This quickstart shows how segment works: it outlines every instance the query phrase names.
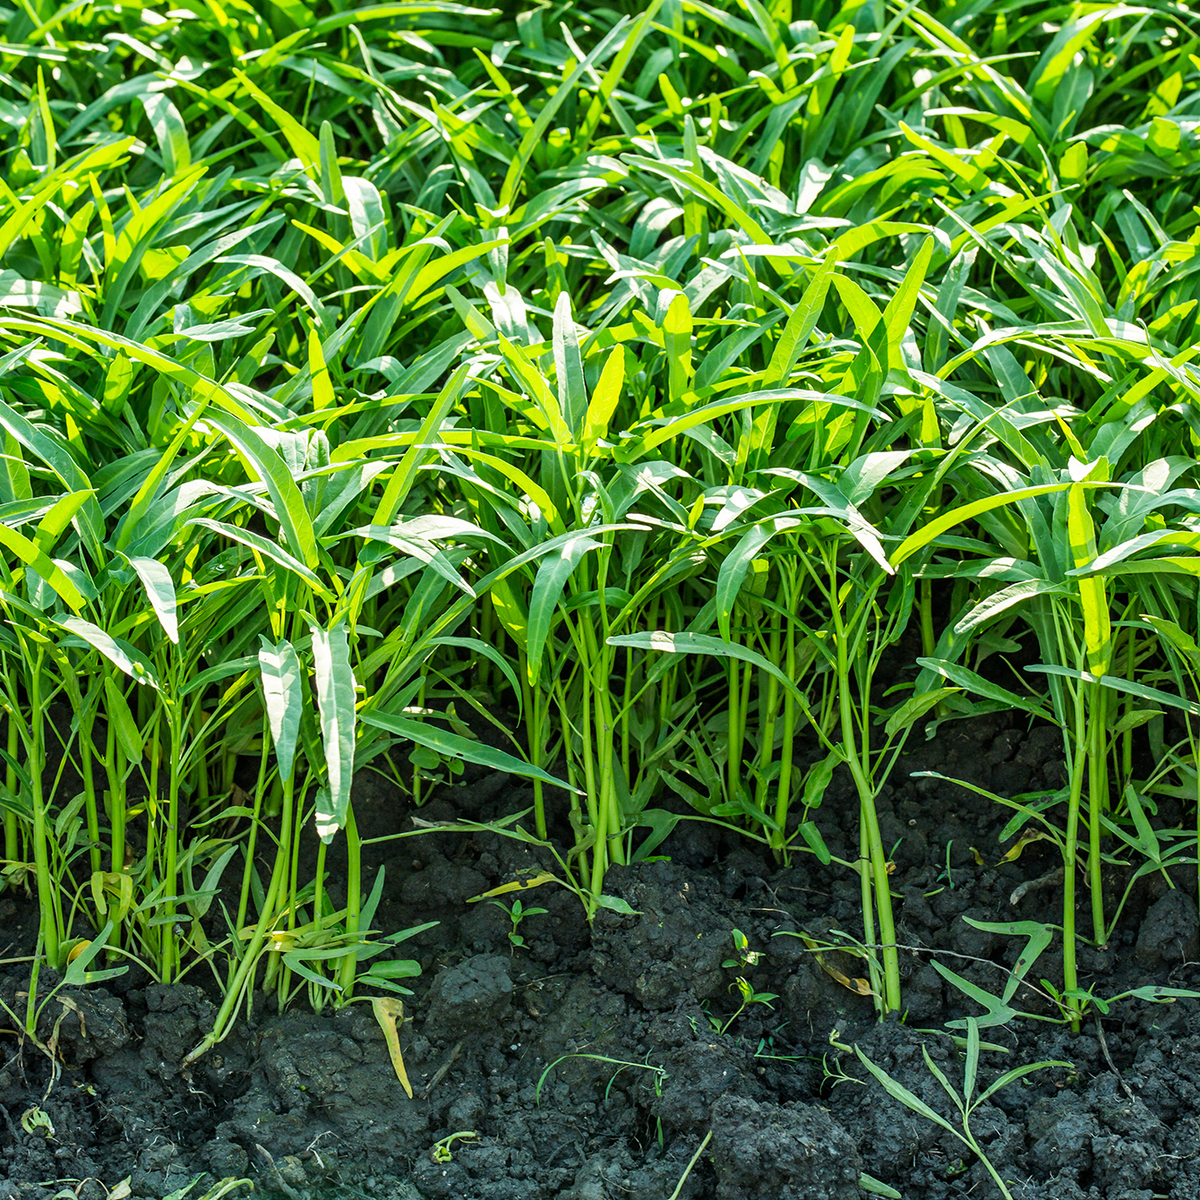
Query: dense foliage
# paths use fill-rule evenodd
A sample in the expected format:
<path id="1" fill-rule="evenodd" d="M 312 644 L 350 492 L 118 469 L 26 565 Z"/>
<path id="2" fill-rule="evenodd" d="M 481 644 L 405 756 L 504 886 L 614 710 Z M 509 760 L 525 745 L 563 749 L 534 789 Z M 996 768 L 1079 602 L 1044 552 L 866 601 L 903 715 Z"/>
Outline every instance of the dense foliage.
<path id="1" fill-rule="evenodd" d="M 216 1038 L 264 965 L 266 987 L 338 1002 L 416 970 L 371 929 L 380 887 L 363 896 L 351 792 L 356 771 L 393 774 L 418 803 L 466 760 L 532 778 L 537 807 L 498 829 L 550 845 L 560 878 L 595 913 L 608 865 L 654 854 L 682 814 L 737 826 L 775 856 L 828 855 L 822 823 L 857 821 L 866 970 L 882 1011 L 902 1007 L 889 886 L 874 802 L 907 737 L 970 713 L 1015 706 L 1062 729 L 1067 787 L 1013 800 L 1009 835 L 1041 833 L 1063 852 L 1064 1014 L 1078 1018 L 1074 941 L 1106 941 L 1121 903 L 1101 890 L 1101 864 L 1114 854 L 1143 871 L 1194 858 L 1195 831 L 1157 829 L 1155 796 L 1197 798 L 1198 373 L 1193 365 L 1200 282 L 1196 21 L 1179 5 L 652 0 L 645 7 L 529 5 L 510 12 L 415 0 L 366 8 L 295 0 L 107 6 L 32 0 L 2 13 L 4 179 L 0 182 L 0 506 L 5 878 L 38 889 L 44 958 L 83 979 L 131 954 L 168 982 L 207 962 L 227 992 Z M 299 836 L 311 821 L 323 840 L 346 838 L 351 869 L 344 908 L 299 871 Z M 853 778 L 856 812 L 821 805 L 836 770 Z M 236 770 L 249 755 L 259 764 L 253 789 Z"/>

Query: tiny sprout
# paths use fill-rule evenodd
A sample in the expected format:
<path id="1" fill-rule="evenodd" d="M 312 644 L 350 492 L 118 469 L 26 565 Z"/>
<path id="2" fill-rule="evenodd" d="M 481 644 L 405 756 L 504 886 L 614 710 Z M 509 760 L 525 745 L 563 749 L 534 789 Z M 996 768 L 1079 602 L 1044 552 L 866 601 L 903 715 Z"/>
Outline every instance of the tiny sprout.
<path id="1" fill-rule="evenodd" d="M 456 1140 L 477 1139 L 477 1131 L 459 1131 L 449 1135 L 435 1143 L 430 1152 L 431 1160 L 435 1163 L 443 1164 L 453 1161 L 453 1155 L 451 1147 Z"/>
<path id="2" fill-rule="evenodd" d="M 736 1019 L 750 1004 L 761 1003 L 773 1009 L 772 1001 L 778 997 L 776 993 L 757 992 L 741 973 L 730 986 L 730 990 L 737 989 L 741 999 L 740 1005 L 723 1025 L 713 1022 L 718 1033 L 724 1035 Z M 748 940 L 742 931 L 735 928 L 730 933 L 737 957 L 725 960 L 722 965 L 726 968 L 735 968 L 742 972 L 758 963 L 762 952 L 749 950 Z"/>
<path id="3" fill-rule="evenodd" d="M 491 903 L 500 908 L 508 915 L 511 923 L 511 928 L 507 935 L 514 952 L 525 945 L 525 938 L 518 932 L 521 921 L 530 916 L 544 914 L 549 910 L 538 907 L 525 908 L 520 899 L 514 898 L 511 908 L 507 906 L 500 900 L 492 900 Z"/>

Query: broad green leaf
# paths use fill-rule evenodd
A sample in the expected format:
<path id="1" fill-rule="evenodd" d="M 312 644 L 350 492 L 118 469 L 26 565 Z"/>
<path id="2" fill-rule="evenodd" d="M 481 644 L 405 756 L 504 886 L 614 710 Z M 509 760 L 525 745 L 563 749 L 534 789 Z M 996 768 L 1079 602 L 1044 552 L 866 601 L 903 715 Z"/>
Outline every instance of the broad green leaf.
<path id="1" fill-rule="evenodd" d="M 169 569 L 158 560 L 145 557 L 133 557 L 128 560 L 141 582 L 155 614 L 171 642 L 178 644 L 179 640 L 176 595 Z"/>
<path id="2" fill-rule="evenodd" d="M 277 757 L 280 778 L 286 780 L 292 775 L 303 707 L 305 676 L 295 649 L 286 639 L 273 646 L 267 638 L 260 635 L 260 647 L 258 658 L 270 730 Z"/>
<path id="3" fill-rule="evenodd" d="M 529 685 L 536 685 L 544 665 L 546 643 L 555 615 L 568 581 L 585 554 L 590 550 L 603 549 L 605 544 L 580 532 L 545 555 L 538 567 L 529 603 L 526 656 Z"/>
<path id="4" fill-rule="evenodd" d="M 554 310 L 553 353 L 558 384 L 558 399 L 560 410 L 573 437 L 580 438 L 588 402 L 584 380 L 582 363 L 569 296 L 565 291 L 560 296 Z"/>
<path id="5" fill-rule="evenodd" d="M 354 767 L 356 706 L 355 685 L 345 624 L 337 624 L 330 631 L 311 625 L 313 658 L 317 702 L 327 774 L 327 788 L 321 792 L 326 805 L 318 803 L 315 817 L 317 832 L 322 841 L 328 842 L 345 823 L 349 806 Z"/>
<path id="6" fill-rule="evenodd" d="M 1084 618 L 1084 632 L 1089 668 L 1093 674 L 1102 675 L 1106 672 L 1111 657 L 1112 643 L 1110 613 L 1104 578 L 1099 575 L 1078 576 L 1077 581 Z M 1097 551 L 1094 524 L 1087 503 L 1087 497 L 1081 484 L 1077 483 L 1070 488 L 1068 495 L 1068 526 L 1072 557 L 1076 569 L 1084 568 L 1096 558 Z"/>
<path id="7" fill-rule="evenodd" d="M 311 570 L 318 562 L 315 534 L 299 488 L 280 457 L 257 432 L 230 414 L 210 412 L 205 414 L 205 421 L 224 435 L 244 457 L 270 494 L 286 545 L 291 554 Z"/>
<path id="8" fill-rule="evenodd" d="M 60 565 L 39 550 L 32 541 L 3 524 L 0 524 L 0 545 L 37 573 L 59 596 L 69 608 L 78 613 L 84 605 L 84 597 Z"/>
<path id="9" fill-rule="evenodd" d="M 958 687 L 943 687 L 914 696 L 905 702 L 890 716 L 885 725 L 885 733 L 890 739 L 897 733 L 910 728 L 925 715 L 948 697 L 958 692 Z"/>
<path id="10" fill-rule="evenodd" d="M 80 638 L 95 649 L 120 670 L 140 684 L 148 684 L 156 690 L 161 690 L 161 683 L 152 665 L 131 645 L 122 639 L 113 637 L 94 624 L 78 617 L 66 617 L 57 621 L 58 625 L 69 633 Z"/>
<path id="11" fill-rule="evenodd" d="M 144 751 L 144 745 L 142 736 L 123 693 L 111 675 L 106 674 L 104 678 L 105 712 L 108 720 L 112 722 L 118 742 L 128 761 L 132 763 L 141 763 Z"/>
<path id="12" fill-rule="evenodd" d="M 944 1118 L 872 1061 L 857 1045 L 855 1050 L 861 1062 L 883 1087 L 887 1093 L 923 1118 L 959 1137 L 953 1126 Z"/>
<path id="13" fill-rule="evenodd" d="M 590 399 L 585 417 L 581 443 L 582 452 L 586 455 L 594 454 L 598 441 L 608 436 L 609 425 L 619 403 L 624 382 L 625 363 L 624 358 L 625 352 L 622 346 L 614 346 L 606 360 L 599 379 Z"/>
<path id="14" fill-rule="evenodd" d="M 916 661 L 920 666 L 937 672 L 959 687 L 1014 708 L 1052 720 L 1052 716 L 1038 700 L 1022 696 L 991 682 L 975 672 L 958 664 L 935 658 L 919 657 Z"/>

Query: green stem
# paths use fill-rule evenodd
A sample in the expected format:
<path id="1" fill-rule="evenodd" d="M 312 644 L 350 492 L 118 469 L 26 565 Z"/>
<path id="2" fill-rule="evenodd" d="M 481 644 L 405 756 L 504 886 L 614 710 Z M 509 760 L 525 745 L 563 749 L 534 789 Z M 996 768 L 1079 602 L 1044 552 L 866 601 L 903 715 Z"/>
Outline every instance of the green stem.
<path id="1" fill-rule="evenodd" d="M 277 918 L 279 899 L 285 891 L 290 872 L 291 833 L 294 795 L 294 773 L 284 781 L 280 832 L 277 852 L 263 907 L 253 933 L 227 989 L 210 1032 L 184 1059 L 185 1067 L 195 1061 L 225 1037 L 233 1026 L 233 1018 L 248 986 L 252 983 L 270 929 Z"/>
<path id="2" fill-rule="evenodd" d="M 936 640 L 933 623 L 932 604 L 932 588 L 931 581 L 927 579 L 921 579 L 919 585 L 919 594 L 920 616 L 923 655 L 928 658 L 934 654 L 936 647 Z"/>
<path id="3" fill-rule="evenodd" d="M 125 761 L 124 754 L 116 738 L 114 720 L 110 718 L 107 724 L 105 766 L 108 783 L 110 829 L 111 873 L 116 876 L 125 873 L 126 834 L 125 775 Z M 116 950 L 121 946 L 123 920 L 118 913 L 113 920 L 114 927 L 108 943 L 111 949 Z"/>
<path id="4" fill-rule="evenodd" d="M 869 761 L 866 722 L 869 718 L 869 680 L 859 681 L 863 692 L 864 718 L 860 749 L 850 684 L 850 666 L 847 653 L 846 634 L 839 607 L 835 603 L 833 615 L 837 644 L 839 705 L 844 756 L 852 774 L 860 802 L 860 818 L 874 891 L 884 972 L 883 1005 L 885 1011 L 899 1011 L 901 1004 L 899 965 L 889 879 L 873 790 L 864 762 Z M 864 927 L 869 919 L 870 903 L 868 891 L 864 888 Z M 833 595 L 837 596 L 835 579 Z"/>
<path id="5" fill-rule="evenodd" d="M 249 898 L 257 836 L 261 818 L 263 800 L 266 784 L 268 758 L 266 751 L 270 734 L 269 720 L 264 709 L 262 739 L 263 751 L 260 755 L 259 773 L 255 790 L 253 811 L 253 815 L 246 848 L 242 883 L 235 929 L 240 930 L 245 924 Z"/>
<path id="6" fill-rule="evenodd" d="M 860 901 L 863 917 L 864 945 L 871 947 L 877 944 L 876 937 L 871 867 L 871 854 L 866 822 L 862 818 L 860 812 L 860 833 L 859 858 L 857 866 L 860 877 Z M 879 968 L 879 961 L 873 953 L 869 953 L 867 960 L 869 983 L 878 1003 L 885 993 L 885 983 Z"/>
<path id="7" fill-rule="evenodd" d="M 319 842 L 315 876 L 315 884 L 313 902 L 314 921 L 319 924 L 323 914 L 325 865 L 327 853 L 327 843 L 323 840 Z"/>
<path id="8" fill-rule="evenodd" d="M 763 693 L 760 684 L 760 706 L 766 711 L 760 711 L 761 730 L 758 769 L 759 773 L 755 803 L 760 812 L 766 813 L 770 770 L 774 755 L 775 730 L 779 697 L 779 683 L 774 675 L 768 675 L 765 691 L 765 702 L 761 700 Z M 769 638 L 768 657 L 772 664 L 778 668 L 782 651 L 782 616 L 777 610 L 772 612 Z"/>
<path id="9" fill-rule="evenodd" d="M 93 708 L 90 716 L 80 724 L 80 756 L 81 774 L 85 799 L 85 811 L 89 842 L 89 860 L 92 874 L 102 872 L 102 848 L 100 842 L 99 817 L 94 774 L 93 740 L 95 713 Z"/>
<path id="10" fill-rule="evenodd" d="M 10 794 L 17 795 L 17 780 L 15 766 L 19 749 L 19 731 L 15 718 L 10 714 L 7 720 L 7 751 L 9 756 L 5 774 L 6 786 Z M 6 810 L 4 819 L 5 839 L 5 859 L 11 864 L 20 860 L 20 833 L 17 814 L 11 810 Z"/>
<path id="11" fill-rule="evenodd" d="M 518 664 L 527 723 L 529 756 L 532 765 L 540 768 L 543 764 L 543 737 L 542 722 L 543 710 L 541 689 L 532 687 L 529 683 L 526 656 L 522 653 Z M 535 826 L 538 837 L 545 841 L 548 837 L 543 784 L 539 779 L 533 781 L 535 813 Z M 572 804 L 577 803 L 572 792 Z"/>
<path id="12" fill-rule="evenodd" d="M 1086 743 L 1082 735 L 1082 705 L 1080 705 L 1077 733 L 1077 746 L 1071 776 L 1064 854 L 1063 921 L 1063 978 L 1065 992 L 1074 992 L 1077 988 L 1075 905 L 1076 901 L 1076 874 L 1080 808 L 1086 750 Z M 1078 999 L 1070 995 L 1066 1001 L 1071 1028 L 1076 1033 L 1080 1027 L 1080 1012 Z"/>
<path id="13" fill-rule="evenodd" d="M 737 795 L 738 764 L 740 760 L 741 744 L 739 711 L 740 689 L 740 675 L 737 659 L 730 659 L 728 666 L 728 717 L 726 802 L 732 802 Z"/>
<path id="14" fill-rule="evenodd" d="M 411 788 L 414 806 L 418 807 L 422 804 L 420 769 L 415 764 L 413 767 Z M 417 701 L 419 707 L 424 708 L 426 697 L 426 688 L 427 674 L 423 674 L 418 694 Z"/>
<path id="15" fill-rule="evenodd" d="M 182 759 L 182 726 L 177 714 L 170 707 L 166 710 L 170 739 L 170 764 L 168 792 L 168 814 L 165 833 L 164 896 L 165 915 L 173 917 L 176 913 L 177 881 L 177 858 L 180 838 L 179 821 L 179 788 L 180 778 L 179 765 Z M 179 955 L 174 920 L 164 924 L 163 960 L 163 982 L 172 982 L 176 977 Z"/>
<path id="16" fill-rule="evenodd" d="M 346 840 L 348 861 L 346 915 L 345 924 L 347 941 L 350 946 L 357 946 L 359 938 L 362 893 L 361 842 L 352 805 L 348 805 L 344 829 Z M 352 997 L 357 970 L 358 956 L 356 951 L 347 955 L 339 963 L 339 980 L 342 990 L 339 1003 L 346 1004 Z"/>
<path id="17" fill-rule="evenodd" d="M 1106 690 L 1100 684 L 1088 684 L 1087 689 L 1091 700 L 1089 717 L 1089 873 L 1094 940 L 1097 946 L 1103 946 L 1106 940 L 1107 927 L 1104 914 L 1101 844 L 1102 811 L 1109 807 L 1108 773 L 1107 768 Z"/>
<path id="18" fill-rule="evenodd" d="M 783 848 L 786 844 L 787 822 L 791 796 L 791 788 L 796 722 L 796 705 L 794 697 L 789 689 L 784 694 L 783 724 L 780 767 L 777 790 L 775 821 L 780 830 L 772 833 L 772 844 L 777 857 L 784 853 Z M 794 622 L 789 618 L 787 622 L 787 629 L 785 653 L 787 677 L 795 683 L 797 674 L 797 661 Z"/>
<path id="19" fill-rule="evenodd" d="M 28 772 L 31 782 L 31 801 L 33 813 L 33 846 L 40 916 L 40 930 L 47 961 L 55 968 L 62 966 L 59 960 L 62 933 L 59 898 L 51 876 L 49 857 L 49 838 L 48 813 L 43 792 L 44 728 L 44 708 L 41 695 L 42 671 L 46 651 L 39 649 L 34 662 L 29 684 L 31 742 L 29 747 Z"/>

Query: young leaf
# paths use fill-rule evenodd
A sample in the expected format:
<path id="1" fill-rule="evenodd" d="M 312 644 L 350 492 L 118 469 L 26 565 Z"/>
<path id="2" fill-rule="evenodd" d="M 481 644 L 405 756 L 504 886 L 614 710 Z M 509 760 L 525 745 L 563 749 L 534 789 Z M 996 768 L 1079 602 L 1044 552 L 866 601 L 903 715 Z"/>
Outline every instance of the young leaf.
<path id="1" fill-rule="evenodd" d="M 326 806 L 318 804 L 316 822 L 318 835 L 327 843 L 345 823 L 349 804 L 354 765 L 355 731 L 355 681 L 350 662 L 349 647 L 345 625 L 339 624 L 329 631 L 311 625 L 313 655 L 318 707 L 327 774 Z"/>
<path id="2" fill-rule="evenodd" d="M 280 779 L 291 777 L 303 708 L 304 677 L 299 659 L 292 645 L 285 640 L 273 645 L 260 634 L 261 647 L 258 656 L 270 730 L 276 752 Z"/>

